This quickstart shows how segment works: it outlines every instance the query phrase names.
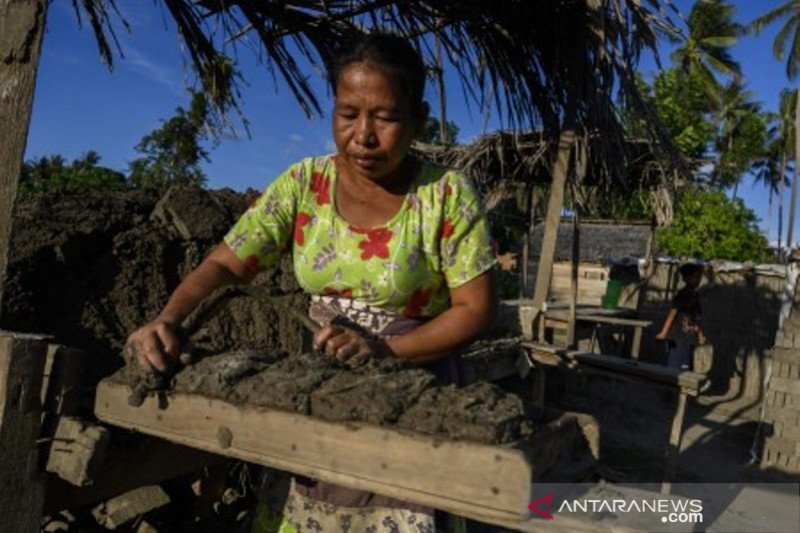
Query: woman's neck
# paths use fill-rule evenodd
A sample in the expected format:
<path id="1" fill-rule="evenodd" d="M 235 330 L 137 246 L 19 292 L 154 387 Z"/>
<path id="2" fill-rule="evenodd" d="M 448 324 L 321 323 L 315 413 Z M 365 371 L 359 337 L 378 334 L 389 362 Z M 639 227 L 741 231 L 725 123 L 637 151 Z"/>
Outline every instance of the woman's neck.
<path id="1" fill-rule="evenodd" d="M 418 170 L 415 161 L 407 159 L 393 176 L 385 176 L 380 181 L 370 179 L 347 172 L 344 168 L 339 168 L 339 178 L 334 191 L 336 207 L 339 215 L 349 223 L 361 227 L 380 227 L 392 219 L 402 206 L 405 197 L 414 179 L 414 173 Z"/>
<path id="2" fill-rule="evenodd" d="M 413 157 L 407 156 L 399 167 L 392 173 L 375 180 L 359 175 L 345 167 L 338 167 L 340 178 L 344 178 L 347 189 L 352 197 L 371 199 L 376 194 L 405 195 L 413 179 L 414 174 L 417 170 L 417 165 Z"/>

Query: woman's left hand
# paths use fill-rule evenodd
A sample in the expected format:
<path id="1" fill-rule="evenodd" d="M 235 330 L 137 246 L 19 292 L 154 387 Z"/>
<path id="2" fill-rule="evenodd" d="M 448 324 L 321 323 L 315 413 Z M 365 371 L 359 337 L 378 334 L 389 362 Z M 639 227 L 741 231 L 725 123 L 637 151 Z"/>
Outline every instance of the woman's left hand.
<path id="1" fill-rule="evenodd" d="M 372 358 L 392 355 L 392 351 L 386 342 L 380 339 L 366 338 L 355 330 L 339 326 L 326 325 L 314 338 L 314 348 L 351 366 L 357 366 Z"/>

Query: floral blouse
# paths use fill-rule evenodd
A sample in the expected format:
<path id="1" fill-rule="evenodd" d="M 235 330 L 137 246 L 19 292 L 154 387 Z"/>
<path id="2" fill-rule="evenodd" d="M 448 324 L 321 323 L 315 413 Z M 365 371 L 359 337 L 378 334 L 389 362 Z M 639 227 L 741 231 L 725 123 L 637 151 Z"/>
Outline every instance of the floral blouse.
<path id="1" fill-rule="evenodd" d="M 295 275 L 302 288 L 312 295 L 334 295 L 355 300 L 410 317 L 434 317 L 449 308 L 449 288 L 456 288 L 487 271 L 496 262 L 491 248 L 487 221 L 476 193 L 469 180 L 462 174 L 423 163 L 408 192 L 401 208 L 381 227 L 368 228 L 353 226 L 339 215 L 334 201 L 338 174 L 334 155 L 305 159 L 291 166 L 271 184 L 225 236 L 224 241 L 250 269 L 257 270 L 275 265 L 284 251 L 292 244 Z"/>

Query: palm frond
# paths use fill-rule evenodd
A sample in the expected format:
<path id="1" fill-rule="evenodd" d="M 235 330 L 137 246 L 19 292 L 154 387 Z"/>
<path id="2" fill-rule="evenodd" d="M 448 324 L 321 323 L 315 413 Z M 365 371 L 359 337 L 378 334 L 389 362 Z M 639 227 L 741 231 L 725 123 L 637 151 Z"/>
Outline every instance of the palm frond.
<path id="1" fill-rule="evenodd" d="M 800 3 L 795 0 L 790 0 L 783 4 L 763 15 L 753 20 L 746 28 L 748 32 L 754 33 L 757 35 L 766 27 L 790 13 L 794 10 L 798 10 L 800 7 Z"/>
<path id="2" fill-rule="evenodd" d="M 789 38 L 797 28 L 798 22 L 798 16 L 792 16 L 780 29 L 774 39 L 772 48 L 774 57 L 779 60 L 782 60 L 784 55 L 787 43 Z"/>
<path id="3" fill-rule="evenodd" d="M 793 18 L 796 30 L 793 36 L 791 50 L 787 58 L 786 72 L 789 79 L 794 79 L 800 71 L 800 30 L 800 25 L 798 25 L 800 16 Z"/>
<path id="4" fill-rule="evenodd" d="M 553 139 L 564 126 L 570 109 L 574 110 L 568 121 L 586 138 L 596 138 L 592 147 L 621 180 L 626 176 L 619 153 L 626 145 L 615 102 L 617 92 L 623 93 L 635 111 L 643 116 L 655 146 L 676 162 L 679 154 L 641 95 L 635 82 L 635 67 L 643 49 L 656 50 L 659 34 L 681 35 L 671 18 L 677 11 L 669 0 L 542 0 L 532 5 L 528 0 L 487 1 L 483 0 L 370 0 L 358 3 L 347 0 L 295 0 L 288 2 L 205 0 L 161 0 L 175 21 L 192 64 L 204 88 L 216 87 L 220 97 L 213 99 L 217 105 L 236 105 L 236 78 L 229 87 L 222 77 L 232 75 L 224 58 L 231 52 L 238 53 L 237 43 L 247 35 L 268 69 L 287 87 L 308 115 L 321 114 L 321 102 L 309 79 L 325 68 L 343 41 L 353 33 L 378 30 L 394 32 L 408 37 L 422 53 L 428 64 L 434 64 L 433 39 L 438 39 L 469 103 L 483 112 L 489 102 L 507 129 L 540 129 Z M 84 12 L 88 13 L 103 56 L 112 62 L 108 36 L 114 36 L 109 16 L 118 0 L 81 0 Z"/>

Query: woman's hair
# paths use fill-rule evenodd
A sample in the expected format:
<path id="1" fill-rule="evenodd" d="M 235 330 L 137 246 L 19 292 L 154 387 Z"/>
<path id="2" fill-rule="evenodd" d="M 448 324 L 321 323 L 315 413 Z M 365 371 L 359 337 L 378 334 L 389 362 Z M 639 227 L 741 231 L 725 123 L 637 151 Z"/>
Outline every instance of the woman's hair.
<path id="1" fill-rule="evenodd" d="M 419 54 L 406 39 L 393 34 L 381 33 L 373 33 L 359 36 L 347 42 L 340 50 L 329 71 L 329 78 L 335 96 L 339 78 L 343 70 L 352 64 L 361 63 L 368 63 L 376 67 L 396 82 L 407 98 L 413 112 L 421 107 L 423 102 L 426 70 L 423 60 Z"/>

